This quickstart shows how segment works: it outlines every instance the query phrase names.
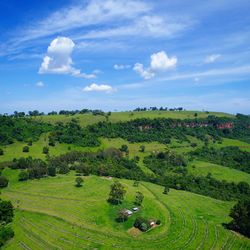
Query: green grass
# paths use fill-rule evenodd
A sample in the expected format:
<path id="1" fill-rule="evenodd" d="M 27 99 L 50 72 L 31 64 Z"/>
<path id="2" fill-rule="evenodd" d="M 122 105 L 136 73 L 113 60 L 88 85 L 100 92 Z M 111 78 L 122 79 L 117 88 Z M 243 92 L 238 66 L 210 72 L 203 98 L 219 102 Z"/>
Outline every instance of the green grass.
<path id="1" fill-rule="evenodd" d="M 238 147 L 242 150 L 249 152 L 250 152 L 250 144 L 239 140 L 233 139 L 223 138 L 222 142 L 221 144 L 217 143 L 214 144 L 215 147 L 222 148 L 220 147 L 234 146 Z"/>
<path id="2" fill-rule="evenodd" d="M 2 190 L 1 197 L 12 201 L 16 209 L 13 225 L 15 232 L 15 237 L 7 244 L 6 249 L 106 249 L 153 249 L 250 249 L 250 240 L 224 229 L 221 224 L 230 221 L 228 214 L 234 203 L 221 201 L 183 191 L 170 190 L 168 195 L 162 195 L 163 187 L 149 183 L 140 183 L 139 187 L 133 187 L 133 181 L 125 180 L 120 180 L 126 188 L 127 192 L 124 203 L 118 207 L 110 205 L 106 202 L 112 180 L 94 176 L 84 177 L 83 187 L 77 189 L 74 185 L 75 174 L 61 175 L 56 177 L 22 182 L 17 181 L 18 170 L 5 169 L 2 173 L 10 179 L 10 186 Z M 161 219 L 162 225 L 145 233 L 141 233 L 133 237 L 129 231 L 137 215 L 132 215 L 126 223 L 115 223 L 116 212 L 122 207 L 132 208 L 134 196 L 137 190 L 141 191 L 145 197 L 140 214 L 149 218 Z"/>
<path id="3" fill-rule="evenodd" d="M 112 112 L 109 118 L 109 122 L 114 122 L 127 121 L 139 118 L 147 118 L 151 119 L 158 118 L 166 118 L 181 119 L 194 118 L 194 114 L 197 113 L 199 118 L 205 118 L 209 115 L 214 115 L 218 117 L 234 117 L 233 115 L 225 113 L 219 112 L 212 112 L 206 113 L 208 112 L 192 111 L 142 111 L 138 112 Z M 54 124 L 55 123 L 60 121 L 65 123 L 70 121 L 72 118 L 79 119 L 81 125 L 84 126 L 90 125 L 101 121 L 105 121 L 107 119 L 103 116 L 95 116 L 91 114 L 78 114 L 73 116 L 69 115 L 63 115 L 41 116 L 34 118 L 40 120 Z"/>
<path id="4" fill-rule="evenodd" d="M 46 155 L 42 153 L 43 148 L 44 146 L 48 146 L 48 138 L 46 134 L 43 134 L 38 141 L 34 142 L 33 141 L 33 145 L 29 147 L 29 152 L 25 153 L 22 150 L 25 145 L 27 145 L 27 143 L 21 142 L 16 142 L 12 144 L 5 146 L 0 147 L 4 150 L 4 155 L 0 156 L 0 162 L 5 162 L 12 161 L 13 158 L 27 157 L 30 156 L 37 158 L 45 159 Z M 49 153 L 52 155 L 59 155 L 64 153 L 69 152 L 69 148 L 70 146 L 70 150 L 85 151 L 90 151 L 95 150 L 94 148 L 84 147 L 77 146 L 72 144 L 57 143 L 55 147 L 49 147 Z"/>
<path id="5" fill-rule="evenodd" d="M 197 160 L 188 165 L 188 172 L 197 176 L 205 176 L 209 173 L 211 173 L 213 178 L 220 180 L 224 180 L 237 183 L 242 181 L 246 182 L 250 184 L 250 174 L 231 168 L 225 167 L 220 165 L 209 163 L 210 162 L 198 161 Z"/>

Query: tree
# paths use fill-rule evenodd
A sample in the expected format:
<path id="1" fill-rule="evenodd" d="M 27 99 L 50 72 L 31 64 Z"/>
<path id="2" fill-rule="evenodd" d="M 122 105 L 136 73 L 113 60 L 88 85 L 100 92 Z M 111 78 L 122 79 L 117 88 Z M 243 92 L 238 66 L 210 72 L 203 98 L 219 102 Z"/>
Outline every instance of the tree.
<path id="1" fill-rule="evenodd" d="M 29 146 L 24 146 L 23 148 L 23 152 L 29 152 Z"/>
<path id="2" fill-rule="evenodd" d="M 126 209 L 122 209 L 120 210 L 119 211 L 117 217 L 117 222 L 123 222 L 127 220 L 128 218 L 129 217 Z"/>
<path id="3" fill-rule="evenodd" d="M 9 182 L 7 178 L 3 176 L 0 176 L 0 188 L 7 187 L 8 186 L 8 182 Z"/>
<path id="4" fill-rule="evenodd" d="M 55 141 L 54 137 L 50 136 L 49 137 L 49 143 L 48 141 L 49 146 L 50 146 L 54 147 L 55 145 Z"/>
<path id="5" fill-rule="evenodd" d="M 120 182 L 116 181 L 110 186 L 111 190 L 109 195 L 108 202 L 110 202 L 112 204 L 121 204 L 124 198 L 124 196 L 126 192 L 125 188 L 124 187 Z"/>
<path id="6" fill-rule="evenodd" d="M 146 146 L 142 145 L 140 147 L 140 152 L 145 152 L 145 147 Z"/>
<path id="7" fill-rule="evenodd" d="M 49 152 L 49 147 L 45 146 L 43 148 L 43 154 L 48 154 Z"/>
<path id="8" fill-rule="evenodd" d="M 32 140 L 29 140 L 27 144 L 29 145 L 27 146 L 32 146 L 33 143 Z"/>
<path id="9" fill-rule="evenodd" d="M 53 166 L 49 166 L 48 169 L 48 175 L 51 176 L 56 176 L 56 168 Z"/>
<path id="10" fill-rule="evenodd" d="M 19 177 L 18 180 L 21 181 L 25 181 L 29 179 L 29 173 L 26 171 L 22 171 L 19 173 Z"/>
<path id="11" fill-rule="evenodd" d="M 137 191 L 135 197 L 135 202 L 134 200 L 135 205 L 141 206 L 140 205 L 142 204 L 144 197 L 144 196 L 141 192 Z"/>
<path id="12" fill-rule="evenodd" d="M 240 200 L 232 209 L 230 213 L 230 217 L 234 218 L 233 219 L 227 226 L 228 228 L 239 232 L 248 237 L 250 237 L 250 199 L 245 199 L 247 200 Z"/>
<path id="13" fill-rule="evenodd" d="M 81 177 L 77 177 L 75 180 L 76 184 L 75 186 L 77 187 L 81 187 L 83 182 L 83 179 Z"/>
<path id="14" fill-rule="evenodd" d="M 163 194 L 168 194 L 169 190 L 169 188 L 166 184 L 164 188 Z"/>
<path id="15" fill-rule="evenodd" d="M 2 148 L 0 148 L 0 156 L 5 154 L 4 153 L 4 152 Z"/>
<path id="16" fill-rule="evenodd" d="M 120 151 L 124 152 L 128 152 L 128 146 L 124 144 L 123 144 L 120 149 Z"/>
<path id="17" fill-rule="evenodd" d="M 134 187 L 138 187 L 139 185 L 139 181 L 135 180 L 133 184 Z"/>
<path id="18" fill-rule="evenodd" d="M 13 213 L 14 208 L 13 207 L 12 203 L 9 201 L 5 201 L 0 199 L 0 224 L 7 224 L 11 222 L 14 214 Z"/>

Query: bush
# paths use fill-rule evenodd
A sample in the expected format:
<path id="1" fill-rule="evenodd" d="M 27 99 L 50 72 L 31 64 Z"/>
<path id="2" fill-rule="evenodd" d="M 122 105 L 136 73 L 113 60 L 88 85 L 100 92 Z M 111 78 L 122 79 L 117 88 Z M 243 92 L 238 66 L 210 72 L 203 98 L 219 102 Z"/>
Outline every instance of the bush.
<path id="1" fill-rule="evenodd" d="M 27 171 L 22 171 L 19 173 L 19 177 L 18 180 L 21 181 L 25 181 L 29 179 L 29 175 Z"/>
<path id="2" fill-rule="evenodd" d="M 248 200 L 240 200 L 231 210 L 230 215 L 233 219 L 227 226 L 229 229 L 237 231 L 246 236 L 250 238 L 250 199 L 246 199 Z"/>
<path id="3" fill-rule="evenodd" d="M 14 236 L 14 232 L 10 226 L 8 225 L 9 226 L 5 226 L 1 225 L 0 228 L 0 247 L 2 246 L 10 239 Z"/>
<path id="4" fill-rule="evenodd" d="M 161 220 L 158 219 L 156 222 L 156 225 L 160 225 L 161 224 Z"/>
<path id="5" fill-rule="evenodd" d="M 13 213 L 14 208 L 13 207 L 12 203 L 9 201 L 5 201 L 0 199 L 0 224 L 7 224 L 11 222 L 14 214 Z"/>
<path id="6" fill-rule="evenodd" d="M 0 188 L 7 187 L 8 186 L 8 182 L 9 182 L 7 178 L 3 176 L 0 176 Z"/>
<path id="7" fill-rule="evenodd" d="M 81 177 L 77 177 L 75 180 L 76 184 L 75 186 L 77 187 L 81 187 L 83 182 L 83 179 Z"/>
<path id="8" fill-rule="evenodd" d="M 142 217 L 137 217 L 134 223 L 134 227 L 139 229 L 144 232 L 148 230 L 149 228 L 150 230 L 150 224 L 148 220 Z"/>
<path id="9" fill-rule="evenodd" d="M 33 143 L 32 140 L 29 140 L 27 144 L 29 145 L 27 146 L 32 146 Z"/>
<path id="10" fill-rule="evenodd" d="M 23 152 L 29 152 L 29 146 L 24 146 L 23 148 Z"/>
<path id="11" fill-rule="evenodd" d="M 56 176 L 56 168 L 52 166 L 49 166 L 48 169 L 48 175 L 51 176 Z"/>
<path id="12" fill-rule="evenodd" d="M 49 153 L 49 149 L 46 145 L 44 148 L 43 146 L 43 154 L 48 154 Z"/>
<path id="13" fill-rule="evenodd" d="M 0 156 L 3 155 L 4 155 L 4 153 L 3 149 L 0 148 Z"/>

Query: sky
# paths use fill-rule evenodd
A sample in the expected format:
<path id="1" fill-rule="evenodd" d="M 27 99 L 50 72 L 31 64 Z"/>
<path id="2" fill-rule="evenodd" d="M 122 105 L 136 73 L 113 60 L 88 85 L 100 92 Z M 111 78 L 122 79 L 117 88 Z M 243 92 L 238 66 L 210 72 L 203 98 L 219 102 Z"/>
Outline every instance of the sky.
<path id="1" fill-rule="evenodd" d="M 0 6 L 0 113 L 35 110 L 46 112 L 65 109 L 70 110 L 87 108 L 92 109 L 101 109 L 106 111 L 131 110 L 137 107 L 182 107 L 188 110 L 206 110 L 250 114 L 250 0 L 164 0 L 62 0 L 58 1 L 44 0 L 2 0 Z"/>

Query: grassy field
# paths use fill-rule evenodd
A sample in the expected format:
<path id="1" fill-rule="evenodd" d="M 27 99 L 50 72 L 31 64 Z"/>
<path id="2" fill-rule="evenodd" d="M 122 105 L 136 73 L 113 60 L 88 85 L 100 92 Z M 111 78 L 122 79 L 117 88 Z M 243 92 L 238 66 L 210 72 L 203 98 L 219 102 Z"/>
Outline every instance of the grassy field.
<path id="1" fill-rule="evenodd" d="M 245 151 L 250 152 L 250 144 L 247 143 L 239 140 L 233 139 L 223 138 L 223 139 L 221 144 L 217 143 L 213 146 L 219 147 L 218 148 L 230 146 L 236 146 L 240 148 L 240 149 Z"/>
<path id="2" fill-rule="evenodd" d="M 227 214 L 234 203 L 221 201 L 183 191 L 170 190 L 168 195 L 162 195 L 163 187 L 149 183 L 140 183 L 139 187 L 133 187 L 133 182 L 128 180 L 120 180 L 126 188 L 127 192 L 124 203 L 119 206 L 109 205 L 106 201 L 109 191 L 109 187 L 113 180 L 93 176 L 85 177 L 83 187 L 77 189 L 74 185 L 74 173 L 44 179 L 21 182 L 17 181 L 18 170 L 5 169 L 2 173 L 10 179 L 10 186 L 2 190 L 1 197 L 12 201 L 17 210 L 13 224 L 16 235 L 7 245 L 4 249 L 91 249 L 197 249 L 250 249 L 250 240 L 238 235 L 223 228 L 222 224 L 231 221 Z M 141 191 L 145 197 L 141 211 L 131 216 L 126 223 L 115 223 L 116 212 L 121 208 L 132 208 L 134 196 L 137 190 Z M 138 214 L 154 219 L 160 219 L 162 224 L 146 233 L 139 233 L 131 228 L 135 219 Z"/>
<path id="3" fill-rule="evenodd" d="M 250 184 L 250 174 L 234 169 L 215 164 L 209 163 L 210 162 L 197 161 L 193 161 L 188 167 L 188 172 L 193 174 L 197 176 L 205 176 L 209 173 L 211 173 L 213 177 L 219 180 L 225 180 L 230 182 L 234 182 L 238 183 L 238 182 L 242 181 L 246 182 Z"/>
<path id="4" fill-rule="evenodd" d="M 126 121 L 135 119 L 140 118 L 147 118 L 151 119 L 156 118 L 166 118 L 181 119 L 194 118 L 194 114 L 197 113 L 197 118 L 204 118 L 210 115 L 214 115 L 218 117 L 234 117 L 233 115 L 225 113 L 219 112 L 212 112 L 206 113 L 208 112 L 192 111 L 140 111 L 138 112 L 112 112 L 109 118 L 109 122 L 115 122 Z M 72 118 L 79 119 L 79 121 L 82 126 L 86 126 L 92 124 L 102 121 L 104 121 L 107 119 L 103 116 L 95 116 L 91 114 L 78 114 L 73 116 L 69 115 L 64 115 L 40 116 L 33 119 L 41 120 L 53 124 L 60 121 L 65 123 L 70 121 Z"/>

